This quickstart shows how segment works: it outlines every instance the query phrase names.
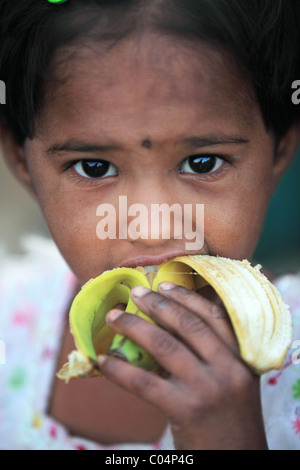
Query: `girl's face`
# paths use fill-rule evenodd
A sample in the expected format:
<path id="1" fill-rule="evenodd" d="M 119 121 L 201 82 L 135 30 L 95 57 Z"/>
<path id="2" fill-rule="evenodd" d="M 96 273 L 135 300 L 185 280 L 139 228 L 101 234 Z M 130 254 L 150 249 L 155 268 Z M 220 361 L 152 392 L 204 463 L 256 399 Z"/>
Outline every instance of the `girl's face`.
<path id="1" fill-rule="evenodd" d="M 44 107 L 38 118 L 35 138 L 25 142 L 23 179 L 31 185 L 40 203 L 50 231 L 61 252 L 82 284 L 109 269 L 120 266 L 153 265 L 176 255 L 197 253 L 223 256 L 238 259 L 251 258 L 261 232 L 270 197 L 276 185 L 281 169 L 280 158 L 275 158 L 273 139 L 266 129 L 251 87 L 233 61 L 204 44 L 195 45 L 165 37 L 146 36 L 141 39 L 126 39 L 107 51 L 102 47 L 69 50 L 71 60 L 59 62 L 63 54 L 56 57 L 56 75 L 67 79 L 48 88 Z M 128 208 L 135 203 L 143 204 L 151 214 L 151 204 L 203 204 L 205 217 L 203 249 L 186 251 L 186 238 L 176 239 L 171 226 L 170 239 L 164 239 L 161 231 L 158 239 L 151 239 L 151 233 L 139 239 L 132 238 L 99 240 L 96 230 L 101 217 L 96 216 L 98 205 L 111 203 L 116 209 L 117 222 L 119 215 L 119 196 L 126 196 Z M 147 220 L 139 226 L 142 232 L 146 226 Z M 137 216 L 127 218 L 129 223 Z"/>

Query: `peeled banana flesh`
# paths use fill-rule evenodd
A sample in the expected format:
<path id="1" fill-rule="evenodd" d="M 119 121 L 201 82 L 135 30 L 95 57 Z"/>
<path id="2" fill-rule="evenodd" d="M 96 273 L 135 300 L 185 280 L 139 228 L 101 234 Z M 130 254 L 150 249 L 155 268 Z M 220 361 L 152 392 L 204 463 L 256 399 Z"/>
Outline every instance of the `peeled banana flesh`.
<path id="1" fill-rule="evenodd" d="M 147 370 L 154 371 L 160 367 L 155 359 L 138 345 L 116 333 L 106 324 L 106 313 L 120 303 L 127 305 L 126 312 L 137 315 L 150 322 L 155 322 L 139 310 L 130 297 L 130 291 L 134 286 L 142 285 L 156 291 L 160 282 L 167 281 L 201 293 L 201 288 L 210 285 L 221 299 L 227 312 L 238 342 L 241 357 L 255 373 L 262 374 L 274 369 L 280 369 L 283 363 L 292 340 L 292 322 L 289 310 L 275 286 L 262 274 L 260 264 L 254 267 L 246 260 L 242 261 L 205 255 L 177 257 L 151 269 L 140 267 L 134 268 L 117 268 L 106 272 L 85 284 L 74 300 L 70 312 L 70 328 L 77 349 L 68 356 L 68 361 L 57 374 L 58 378 L 67 382 L 73 378 L 101 376 L 96 364 L 98 355 L 113 355 Z"/>

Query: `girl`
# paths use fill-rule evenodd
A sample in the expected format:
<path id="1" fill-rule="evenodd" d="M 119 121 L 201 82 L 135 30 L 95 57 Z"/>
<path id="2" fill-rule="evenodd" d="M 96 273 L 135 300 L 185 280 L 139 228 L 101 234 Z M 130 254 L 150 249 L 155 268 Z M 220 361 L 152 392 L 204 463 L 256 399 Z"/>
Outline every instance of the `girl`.
<path id="1" fill-rule="evenodd" d="M 73 381 L 68 386 L 53 378 L 74 346 L 67 326 L 70 301 L 86 281 L 118 266 L 156 265 L 177 255 L 194 254 L 186 249 L 185 240 L 174 236 L 152 239 L 148 237 L 98 240 L 96 233 L 98 204 L 108 203 L 117 208 L 120 195 L 127 196 L 128 206 L 137 202 L 149 208 L 154 203 L 205 204 L 205 238 L 203 247 L 194 253 L 251 260 L 261 232 L 270 198 L 293 159 L 299 143 L 299 108 L 291 102 L 291 84 L 299 75 L 299 4 L 294 0 L 155 0 L 69 0 L 63 3 L 41 0 L 0 1 L 0 77 L 7 86 L 7 104 L 0 107 L 2 151 L 12 172 L 39 202 L 52 237 L 67 265 L 49 249 L 37 247 L 23 259 L 3 264 L 1 292 L 1 338 L 6 346 L 6 364 L 1 368 L 0 446 L 9 449 L 94 449 L 113 448 L 240 449 L 299 448 L 299 380 L 299 369 L 288 359 L 280 374 L 263 377 L 261 401 L 259 380 L 240 359 L 236 340 L 224 311 L 213 293 L 201 296 L 172 285 L 162 285 L 159 294 L 137 288 L 131 291 L 134 302 L 164 329 L 158 328 L 114 308 L 106 318 L 112 329 L 133 339 L 155 356 L 167 372 L 164 377 L 143 371 L 114 358 L 99 358 L 99 366 L 106 379 Z M 299 291 L 299 276 L 276 281 L 293 308 L 297 301 L 294 292 Z"/>

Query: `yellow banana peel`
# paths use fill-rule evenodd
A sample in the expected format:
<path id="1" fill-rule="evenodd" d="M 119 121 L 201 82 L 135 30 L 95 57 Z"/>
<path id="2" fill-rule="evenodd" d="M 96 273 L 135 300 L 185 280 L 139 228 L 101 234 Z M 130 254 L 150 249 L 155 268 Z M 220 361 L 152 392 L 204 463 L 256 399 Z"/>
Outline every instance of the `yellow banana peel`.
<path id="1" fill-rule="evenodd" d="M 222 300 L 232 324 L 239 345 L 241 358 L 259 375 L 274 369 L 280 369 L 283 363 L 292 340 L 292 322 L 289 310 L 275 286 L 262 274 L 260 264 L 254 267 L 246 260 L 242 261 L 205 255 L 177 257 L 153 268 L 151 273 L 144 267 L 130 268 L 117 268 L 106 272 L 85 284 L 74 300 L 70 312 L 70 328 L 77 349 L 68 356 L 68 361 L 57 374 L 58 378 L 67 382 L 73 378 L 102 376 L 96 365 L 98 355 L 115 355 L 147 370 L 154 371 L 159 368 L 159 364 L 143 349 L 129 340 L 115 333 L 106 323 L 106 313 L 119 303 L 127 305 L 126 312 L 137 315 L 153 323 L 152 319 L 139 310 L 130 298 L 130 291 L 134 286 L 142 285 L 157 291 L 160 282 L 169 281 L 201 293 L 201 288 L 209 284 Z"/>

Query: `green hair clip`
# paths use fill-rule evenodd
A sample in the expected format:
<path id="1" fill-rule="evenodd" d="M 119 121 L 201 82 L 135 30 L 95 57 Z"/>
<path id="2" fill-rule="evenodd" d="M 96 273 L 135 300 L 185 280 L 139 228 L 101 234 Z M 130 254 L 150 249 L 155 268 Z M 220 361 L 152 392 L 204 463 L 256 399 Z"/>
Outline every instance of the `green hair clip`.
<path id="1" fill-rule="evenodd" d="M 60 4 L 64 3 L 69 0 L 48 0 L 49 3 Z"/>

